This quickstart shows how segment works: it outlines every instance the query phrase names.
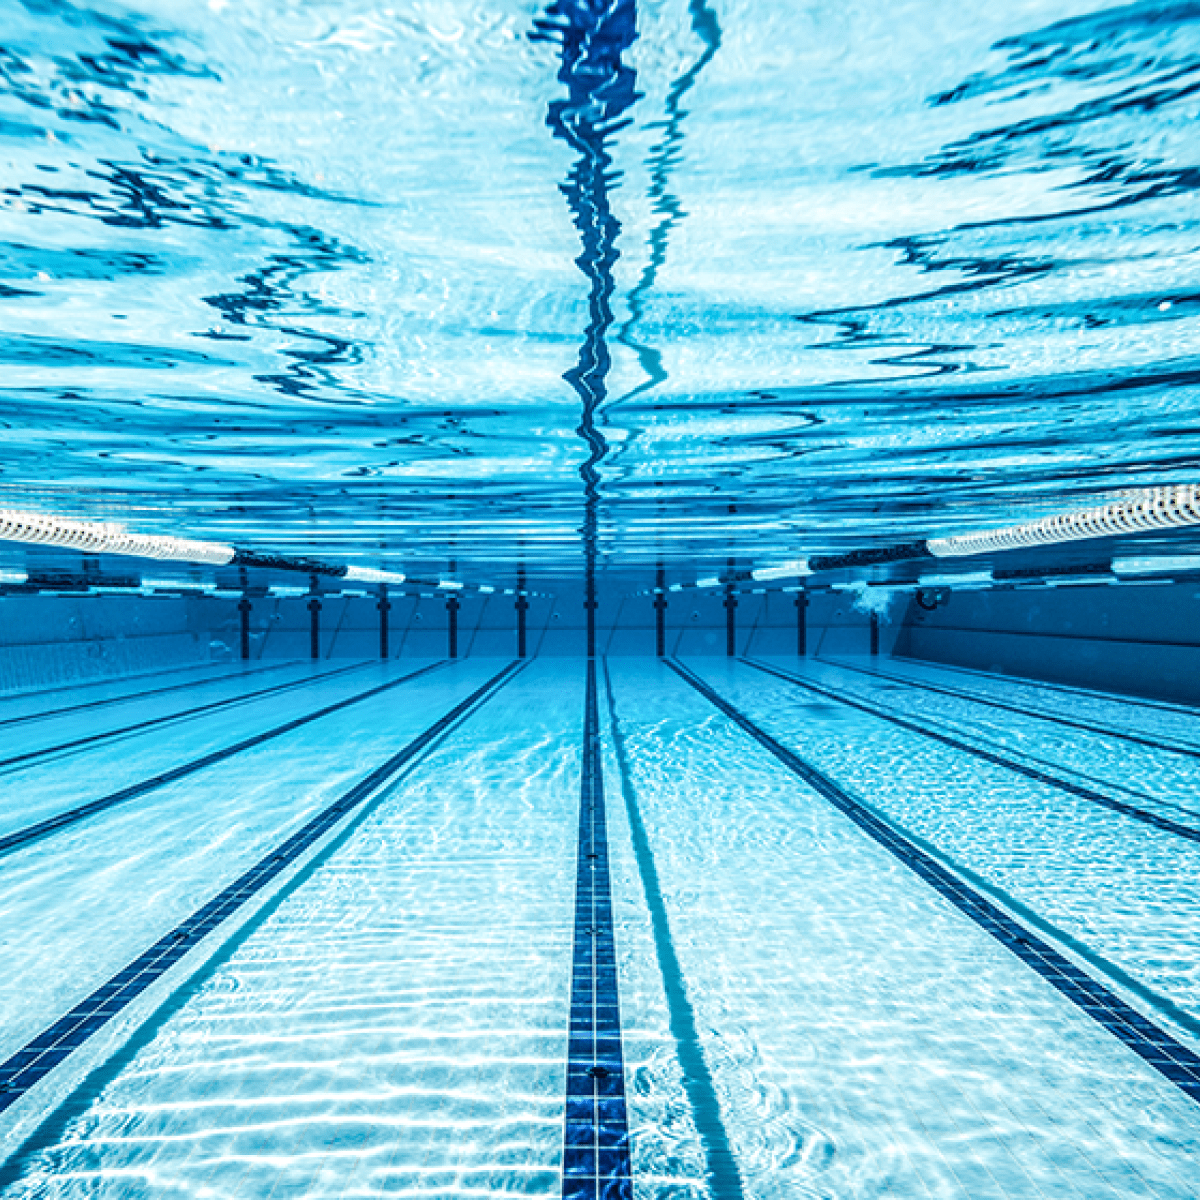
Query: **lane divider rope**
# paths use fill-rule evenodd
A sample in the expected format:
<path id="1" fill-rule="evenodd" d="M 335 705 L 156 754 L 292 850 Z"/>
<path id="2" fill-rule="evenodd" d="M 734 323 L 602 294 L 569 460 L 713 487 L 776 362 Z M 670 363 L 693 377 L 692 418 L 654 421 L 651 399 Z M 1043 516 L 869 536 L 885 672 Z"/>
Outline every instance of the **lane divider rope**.
<path id="1" fill-rule="evenodd" d="M 1188 484 L 1129 491 L 1104 504 L 1052 515 L 1033 521 L 976 533 L 929 539 L 926 543 L 929 553 L 936 557 L 958 557 L 998 551 L 1188 526 L 1200 524 L 1200 485 Z"/>
<path id="2" fill-rule="evenodd" d="M 108 554 L 215 567 L 239 567 L 294 572 L 364 584 L 425 586 L 445 591 L 472 591 L 484 594 L 518 594 L 517 590 L 447 579 L 416 579 L 402 572 L 240 547 L 225 543 L 176 536 L 136 533 L 117 523 L 80 521 L 46 513 L 0 508 L 0 540 L 81 551 L 90 554 Z"/>
<path id="3" fill-rule="evenodd" d="M 720 587 L 732 584 L 807 577 L 815 573 L 913 560 L 966 557 L 1002 551 L 1200 525 L 1200 484 L 1183 484 L 1151 488 L 1125 490 L 1106 503 L 1054 514 L 1040 519 L 973 533 L 911 540 L 904 543 L 794 559 L 750 569 L 743 569 L 653 590 L 657 593 Z"/>

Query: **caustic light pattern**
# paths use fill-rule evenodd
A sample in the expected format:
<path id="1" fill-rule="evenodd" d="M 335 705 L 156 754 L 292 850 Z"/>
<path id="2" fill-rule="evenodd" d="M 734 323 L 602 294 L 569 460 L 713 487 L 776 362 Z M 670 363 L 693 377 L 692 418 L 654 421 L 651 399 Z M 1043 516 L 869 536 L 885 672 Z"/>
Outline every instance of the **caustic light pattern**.
<path id="1" fill-rule="evenodd" d="M 469 4 L 275 3 L 34 4 L 0 3 L 0 355 L 6 427 L 0 505 L 230 545 L 260 546 L 433 578 L 457 564 L 518 563 L 555 570 L 665 560 L 716 575 L 731 555 L 752 566 L 867 546 L 987 531 L 1102 502 L 1123 489 L 1196 482 L 1195 116 L 1200 24 L 1189 5 L 1028 0 L 1007 4 L 767 5 L 706 0 Z"/>
<path id="2" fill-rule="evenodd" d="M 2 771 L 32 803 L 4 814 L 0 884 L 0 1123 L 10 1137 L 0 1187 L 9 1198 L 292 1196 L 887 1197 L 1023 1200 L 1044 1196 L 1195 1198 L 1200 1131 L 1200 817 L 1192 787 L 1200 742 L 1196 713 L 900 661 L 623 660 L 258 666 L 100 683 L 73 709 L 37 693 L 0 702 Z M 71 733 L 100 726 L 109 734 L 69 748 Z"/>
<path id="3" fill-rule="evenodd" d="M 1020 581 L 1111 583 L 1124 604 L 1195 568 L 1200 462 L 1195 186 L 1200 178 L 1200 9 L 1163 0 L 749 4 L 748 0 L 0 0 L 0 604 L 47 630 L 64 604 L 218 615 L 211 649 L 245 661 L 177 661 L 146 633 L 157 671 L 0 696 L 0 1194 L 14 1200 L 555 1196 L 565 1200 L 1200 1200 L 1200 729 L 1196 709 L 879 656 L 881 616 L 903 588 L 930 614 L 944 589 Z M 830 584 L 860 611 L 870 658 L 805 657 L 808 594 L 745 586 L 896 562 L 898 575 Z M 281 605 L 307 616 L 312 662 L 262 658 Z M 797 654 L 751 654 L 762 613 L 781 600 Z M 350 607 L 369 613 L 381 660 L 328 662 L 339 637 L 366 653 Z M 654 611 L 657 655 L 607 657 L 618 632 L 648 633 Z M 678 650 L 721 642 L 698 618 L 722 605 L 727 658 Z M 1186 647 L 1142 638 L 1118 641 L 1153 664 Z M 153 574 L 101 570 L 109 553 L 162 561 Z M 555 643 L 589 657 L 538 657 L 553 622 L 570 612 Z M 389 658 L 389 588 L 408 620 Z M 1104 537 L 1104 553 L 1072 560 L 1069 541 Z M 1007 568 L 989 556 L 1014 549 L 1037 561 Z M 458 658 L 460 595 L 474 624 Z"/>

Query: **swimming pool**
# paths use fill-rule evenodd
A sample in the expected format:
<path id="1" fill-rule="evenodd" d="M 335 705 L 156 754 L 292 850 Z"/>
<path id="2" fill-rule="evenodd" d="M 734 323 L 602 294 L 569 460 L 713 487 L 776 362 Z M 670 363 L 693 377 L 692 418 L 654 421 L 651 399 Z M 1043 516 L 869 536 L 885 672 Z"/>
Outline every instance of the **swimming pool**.
<path id="1" fill-rule="evenodd" d="M 23 1199 L 544 1196 L 619 1200 L 1200 1199 L 1200 693 L 1196 225 L 1200 25 L 1193 5 L 1146 0 L 754 4 L 741 0 L 0 0 L 0 1194 Z"/>
<path id="2" fill-rule="evenodd" d="M 831 6 L 659 0 L 371 3 L 367 0 L 5 4 L 0 136 L 8 181 L 0 191 L 0 338 L 10 451 L 0 504 L 135 528 L 509 586 L 522 562 L 536 575 L 596 569 L 713 573 L 817 553 L 891 544 L 933 532 L 978 530 L 1091 502 L 1124 489 L 1192 481 L 1196 308 L 1191 247 L 1197 26 L 1189 10 L 1075 0 Z"/>
<path id="3" fill-rule="evenodd" d="M 7 1196 L 197 1195 L 1193 1196 L 1200 1120 L 1197 859 L 1200 813 L 1186 791 L 1200 743 L 1193 713 L 899 661 L 772 659 L 466 661 L 234 668 L 97 686 L 89 710 L 124 715 L 108 736 L 66 758 L 88 804 L 256 737 L 228 757 L 5 847 L 5 1077 L 20 1082 L 39 1052 L 64 1079 L 25 1114 L 26 1143 L 3 1174 Z M 11 729 L 45 730 L 57 771 L 82 715 L 49 716 L 61 698 L 3 700 Z M 120 731 L 168 702 L 136 697 L 153 686 L 175 688 L 173 733 Z M 1142 760 L 1135 789 L 1104 774 L 1106 757 L 1132 753 Z M 31 793 L 47 769 L 33 763 L 5 768 Z M 86 1019 L 47 1039 L 44 1025 L 72 1009 Z M 1087 719 L 1087 737 L 1064 738 L 1064 722 Z M 70 812 L 47 792 L 41 817 Z M 346 796 L 335 821 L 305 834 Z M 224 895 L 220 920 L 199 917 Z"/>

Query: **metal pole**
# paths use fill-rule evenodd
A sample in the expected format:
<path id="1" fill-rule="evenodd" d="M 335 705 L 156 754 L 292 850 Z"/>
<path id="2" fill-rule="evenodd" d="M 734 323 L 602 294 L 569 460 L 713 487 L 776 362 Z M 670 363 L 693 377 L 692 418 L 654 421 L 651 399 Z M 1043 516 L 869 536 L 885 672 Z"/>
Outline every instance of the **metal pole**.
<path id="1" fill-rule="evenodd" d="M 318 592 L 319 584 L 318 576 L 310 576 L 310 598 L 307 606 L 310 613 L 310 656 L 313 661 L 318 660 L 320 656 L 319 618 L 321 609 L 321 603 Z"/>
<path id="2" fill-rule="evenodd" d="M 656 656 L 660 658 L 665 657 L 665 615 L 667 607 L 665 576 L 665 569 L 660 564 L 656 572 L 656 597 L 654 603 L 654 607 L 656 611 Z"/>
<path id="3" fill-rule="evenodd" d="M 878 613 L 872 611 L 870 614 L 870 654 L 873 658 L 879 655 L 880 641 L 880 621 Z"/>
<path id="4" fill-rule="evenodd" d="M 250 661 L 250 614 L 253 606 L 247 595 L 244 592 L 237 606 L 240 614 L 240 640 L 241 660 Z"/>
<path id="5" fill-rule="evenodd" d="M 808 599 L 806 591 L 802 590 L 796 593 L 794 602 L 797 610 L 797 655 L 804 658 L 807 653 L 807 617 Z"/>
<path id="6" fill-rule="evenodd" d="M 458 655 L 458 614 L 460 603 L 456 595 L 452 595 L 447 599 L 448 627 L 448 650 L 450 659 L 456 659 Z"/>
<path id="7" fill-rule="evenodd" d="M 387 584 L 382 584 L 379 590 L 379 597 L 376 606 L 380 614 L 379 629 L 379 655 L 381 660 L 387 660 L 389 656 L 389 613 L 392 607 L 388 595 Z"/>
<path id="8" fill-rule="evenodd" d="M 736 657 L 736 621 L 735 612 L 738 604 L 733 584 L 726 584 L 724 606 L 726 611 L 727 657 Z"/>
<path id="9" fill-rule="evenodd" d="M 524 567 L 518 568 L 517 589 L 518 593 L 515 605 L 517 614 L 518 658 L 527 658 L 527 622 L 526 615 L 530 604 L 525 594 L 526 582 L 526 575 Z"/>

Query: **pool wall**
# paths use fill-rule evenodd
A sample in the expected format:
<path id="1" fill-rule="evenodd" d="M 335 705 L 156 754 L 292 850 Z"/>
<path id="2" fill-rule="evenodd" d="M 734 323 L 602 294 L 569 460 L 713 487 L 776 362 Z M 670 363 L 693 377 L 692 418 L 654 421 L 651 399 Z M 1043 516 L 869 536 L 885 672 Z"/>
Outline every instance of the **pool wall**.
<path id="1" fill-rule="evenodd" d="M 953 592 L 928 612 L 907 593 L 894 593 L 877 621 L 879 653 L 1177 702 L 1200 704 L 1200 588 L 1195 583 L 1101 584 Z M 0 597 L 0 689 L 11 690 L 162 669 L 171 665 L 240 659 L 241 614 L 234 596 L 10 596 Z M 720 591 L 688 591 L 669 594 L 664 615 L 664 649 L 669 656 L 726 655 L 728 644 L 726 598 Z M 775 591 L 739 594 L 734 615 L 734 649 L 738 655 L 793 655 L 799 650 L 795 594 Z M 319 598 L 317 653 L 322 660 L 375 658 L 381 651 L 376 597 L 332 594 Z M 526 653 L 532 657 L 576 656 L 586 653 L 586 621 L 581 591 L 567 584 L 530 598 L 526 618 Z M 249 649 L 251 660 L 304 659 L 312 652 L 310 599 L 261 595 L 251 597 Z M 596 638 L 597 652 L 617 656 L 654 656 L 657 642 L 654 596 L 623 585 L 601 591 Z M 871 619 L 850 591 L 811 594 L 806 609 L 805 645 L 808 655 L 829 657 L 870 653 Z M 446 596 L 395 595 L 390 600 L 388 658 L 445 658 L 451 649 Z M 519 651 L 514 596 L 459 596 L 455 645 L 458 657 L 515 657 Z"/>
<path id="2" fill-rule="evenodd" d="M 894 650 L 897 655 L 974 669 L 996 671 L 1052 682 L 1186 703 L 1200 703 L 1200 588 L 1195 582 L 1083 585 L 953 593 L 950 602 L 926 612 L 913 603 L 901 622 Z"/>
<path id="3" fill-rule="evenodd" d="M 211 652 L 205 614 L 194 598 L 129 596 L 69 597 L 13 596 L 0 597 L 0 689 L 46 686 L 99 677 L 155 671 L 180 663 L 208 661 Z"/>
<path id="4" fill-rule="evenodd" d="M 727 610 L 722 592 L 693 590 L 669 595 L 664 616 L 665 651 L 669 655 L 726 654 L 728 642 Z M 797 615 L 794 594 L 779 591 L 737 595 L 734 616 L 734 643 L 737 654 L 790 654 L 798 650 Z M 526 616 L 526 643 L 529 656 L 578 656 L 586 653 L 586 613 L 581 590 L 570 585 L 555 587 L 551 596 L 531 596 Z M 656 652 L 656 614 L 653 594 L 638 594 L 631 588 L 602 590 L 597 616 L 596 646 L 599 654 L 653 656 Z M 389 657 L 441 657 L 449 651 L 449 616 L 446 596 L 395 596 L 389 616 Z M 254 599 L 250 617 L 251 659 L 306 657 L 311 651 L 311 616 L 307 597 Z M 457 655 L 514 656 L 519 650 L 514 596 L 457 596 Z M 331 596 L 323 599 L 318 619 L 320 658 L 373 657 L 379 653 L 379 615 L 375 598 Z M 812 596 L 806 614 L 806 642 L 809 653 L 866 653 L 870 645 L 870 617 L 840 593 Z M 236 600 L 214 599 L 202 601 L 214 645 L 239 653 L 240 619 Z M 899 629 L 885 617 L 879 627 L 880 652 L 889 653 Z M 889 615 L 898 619 L 906 605 L 898 600 Z"/>

